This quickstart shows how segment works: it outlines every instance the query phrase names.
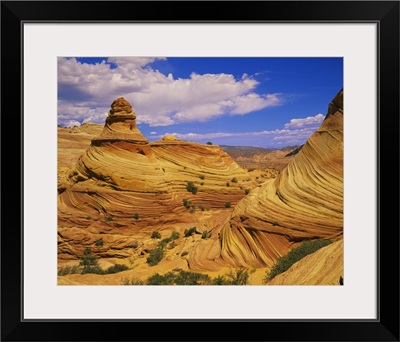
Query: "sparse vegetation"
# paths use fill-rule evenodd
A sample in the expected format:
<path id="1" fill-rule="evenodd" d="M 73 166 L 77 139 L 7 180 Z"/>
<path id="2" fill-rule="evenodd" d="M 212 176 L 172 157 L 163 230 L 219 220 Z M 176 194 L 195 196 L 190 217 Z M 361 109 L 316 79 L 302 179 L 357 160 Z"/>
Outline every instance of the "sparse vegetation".
<path id="1" fill-rule="evenodd" d="M 249 167 L 248 172 L 252 172 L 256 169 L 254 168 L 250 168 Z"/>
<path id="2" fill-rule="evenodd" d="M 230 271 L 230 273 L 226 276 L 228 276 L 230 285 L 246 285 L 248 284 L 249 274 L 248 270 L 243 268 L 239 268 L 241 269 L 237 269 L 236 272 Z"/>
<path id="3" fill-rule="evenodd" d="M 202 205 L 200 205 L 199 208 L 201 211 L 205 211 L 205 207 Z"/>
<path id="4" fill-rule="evenodd" d="M 158 264 L 162 259 L 164 256 L 164 252 L 163 247 L 159 246 L 149 252 L 149 256 L 146 260 L 146 261 L 150 266 L 154 266 Z"/>
<path id="5" fill-rule="evenodd" d="M 212 145 L 212 142 L 208 142 L 205 144 L 209 145 Z"/>
<path id="6" fill-rule="evenodd" d="M 196 228 L 197 227 L 192 227 L 188 229 L 185 229 L 184 234 L 185 237 L 189 237 L 193 235 L 194 234 L 199 234 L 199 233 Z"/>
<path id="7" fill-rule="evenodd" d="M 130 280 L 127 278 L 123 278 L 122 281 L 122 285 L 145 285 L 145 284 L 142 280 L 134 278 L 130 279 Z"/>
<path id="8" fill-rule="evenodd" d="M 230 187 L 230 183 L 228 181 L 226 184 L 227 187 Z"/>
<path id="9" fill-rule="evenodd" d="M 87 216 L 86 218 L 87 220 L 91 220 L 93 218 L 91 216 Z"/>
<path id="10" fill-rule="evenodd" d="M 233 183 L 237 183 L 238 181 L 236 177 L 235 177 L 231 179 L 232 184 Z"/>
<path id="11" fill-rule="evenodd" d="M 195 207 L 193 206 L 189 212 L 190 214 L 194 214 L 195 212 Z"/>
<path id="12" fill-rule="evenodd" d="M 80 273 L 79 267 L 77 266 L 64 266 L 66 267 L 61 267 L 58 271 L 58 275 L 61 276 L 69 274 L 75 274 Z"/>
<path id="13" fill-rule="evenodd" d="M 204 182 L 201 182 L 200 185 L 203 186 L 204 184 Z"/>
<path id="14" fill-rule="evenodd" d="M 177 240 L 180 236 L 179 232 L 175 231 L 174 230 L 171 234 L 171 235 L 170 239 L 173 240 Z"/>
<path id="15" fill-rule="evenodd" d="M 133 216 L 134 219 L 138 220 L 139 218 L 139 214 L 137 213 L 136 212 Z"/>
<path id="16" fill-rule="evenodd" d="M 105 220 L 108 222 L 113 220 L 113 216 L 112 215 L 108 215 L 110 216 L 107 216 Z"/>
<path id="17" fill-rule="evenodd" d="M 250 191 L 250 189 L 245 189 L 245 194 L 248 195 Z"/>
<path id="18" fill-rule="evenodd" d="M 186 187 L 187 191 L 192 193 L 193 194 L 197 194 L 198 189 L 193 182 L 189 181 L 188 183 L 187 181 L 187 185 Z"/>
<path id="19" fill-rule="evenodd" d="M 207 238 L 211 237 L 211 232 L 208 232 L 206 229 L 202 234 L 201 238 L 203 239 L 207 239 Z"/>
<path id="20" fill-rule="evenodd" d="M 184 206 L 185 206 L 186 209 L 188 209 L 196 206 L 191 202 L 191 201 L 187 199 L 183 199 L 182 201 Z"/>
<path id="21" fill-rule="evenodd" d="M 112 274 L 124 271 L 129 269 L 129 267 L 123 264 L 116 264 L 106 269 L 105 274 Z"/>
<path id="22" fill-rule="evenodd" d="M 268 273 L 264 279 L 264 283 L 269 281 L 273 279 L 277 275 L 282 273 L 289 269 L 292 265 L 311 253 L 313 253 L 321 248 L 326 246 L 332 243 L 332 240 L 327 240 L 322 239 L 313 241 L 309 240 L 304 242 L 298 247 L 293 249 L 286 255 L 278 259 L 277 261 Z"/>
<path id="23" fill-rule="evenodd" d="M 203 179 L 204 181 L 205 177 L 204 175 L 200 175 L 199 177 L 202 181 Z"/>
<path id="24" fill-rule="evenodd" d="M 231 206 L 231 202 L 226 202 L 225 204 L 225 208 L 230 208 Z"/>
<path id="25" fill-rule="evenodd" d="M 81 271 L 82 274 L 91 273 L 100 274 L 104 274 L 104 270 L 98 265 L 98 260 L 96 256 L 92 255 L 91 249 L 89 248 L 85 248 L 84 253 L 84 254 L 81 258 L 80 264 L 78 265 L 83 266 L 83 267 Z"/>
<path id="26" fill-rule="evenodd" d="M 187 253 L 189 252 L 185 251 L 181 253 L 181 257 L 183 257 L 189 254 Z"/>
<path id="27" fill-rule="evenodd" d="M 103 239 L 100 239 L 96 241 L 95 244 L 97 247 L 102 247 L 104 244 Z"/>
<path id="28" fill-rule="evenodd" d="M 155 239 L 159 239 L 161 238 L 161 234 L 159 232 L 155 231 L 153 231 L 151 235 L 151 238 Z"/>

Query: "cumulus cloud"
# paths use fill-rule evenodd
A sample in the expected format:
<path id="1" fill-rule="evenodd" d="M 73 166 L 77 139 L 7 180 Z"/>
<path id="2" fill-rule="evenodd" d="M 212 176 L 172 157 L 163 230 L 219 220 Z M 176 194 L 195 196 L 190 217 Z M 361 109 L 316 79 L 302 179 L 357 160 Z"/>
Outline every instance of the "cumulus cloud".
<path id="1" fill-rule="evenodd" d="M 182 122 L 204 122 L 223 115 L 244 115 L 265 108 L 281 104 L 281 94 L 261 94 L 254 92 L 259 82 L 244 73 L 239 80 L 229 74 L 200 74 L 193 73 L 187 78 L 176 78 L 171 74 L 165 75 L 156 70 L 152 69 L 150 65 L 157 58 L 141 58 L 111 57 L 106 61 L 95 64 L 80 63 L 76 58 L 59 58 L 58 69 L 59 103 L 58 107 L 59 123 L 63 124 L 68 120 L 72 119 L 83 122 L 103 123 L 110 105 L 115 98 L 122 96 L 126 98 L 132 105 L 137 114 L 138 123 L 145 123 L 151 126 L 167 126 Z"/>
<path id="2" fill-rule="evenodd" d="M 239 145 L 243 142 L 247 145 L 258 146 L 275 147 L 283 145 L 299 145 L 304 143 L 316 130 L 320 124 L 316 125 L 316 120 L 306 120 L 310 118 L 305 118 L 303 119 L 293 119 L 288 123 L 285 124 L 282 129 L 269 130 L 246 132 L 215 132 L 200 134 L 202 133 L 165 133 L 168 135 L 172 135 L 179 139 L 188 141 L 203 142 L 210 140 L 212 140 L 217 143 L 229 144 L 230 140 L 235 145 Z M 294 122 L 302 122 L 302 126 L 298 128 L 293 125 L 289 125 Z M 320 118 L 319 114 L 312 118 L 317 117 L 322 122 L 324 117 Z M 162 136 L 160 135 L 155 138 L 162 138 Z"/>
<path id="3" fill-rule="evenodd" d="M 317 114 L 317 115 L 309 117 L 297 119 L 291 119 L 290 122 L 285 124 L 284 128 L 288 129 L 295 128 L 302 128 L 306 126 L 315 125 L 320 125 L 324 119 L 326 117 L 322 114 Z"/>

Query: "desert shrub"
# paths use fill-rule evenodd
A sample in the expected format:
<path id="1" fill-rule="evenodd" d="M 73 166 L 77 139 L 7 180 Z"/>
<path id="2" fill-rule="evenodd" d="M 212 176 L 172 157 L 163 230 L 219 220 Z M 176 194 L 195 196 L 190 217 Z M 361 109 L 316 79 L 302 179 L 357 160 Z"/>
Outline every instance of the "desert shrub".
<path id="1" fill-rule="evenodd" d="M 255 168 L 250 168 L 249 167 L 248 172 L 251 172 L 255 170 Z"/>
<path id="2" fill-rule="evenodd" d="M 189 212 L 190 214 L 194 214 L 195 212 L 196 211 L 194 205 Z"/>
<path id="3" fill-rule="evenodd" d="M 144 285 L 144 282 L 142 280 L 133 278 L 129 280 L 128 278 L 123 278 L 122 281 L 122 285 Z"/>
<path id="4" fill-rule="evenodd" d="M 139 244 L 138 241 L 134 240 L 136 241 L 131 242 L 130 246 L 128 247 L 132 247 L 134 249 L 138 248 Z"/>
<path id="5" fill-rule="evenodd" d="M 185 237 L 189 237 L 196 233 L 197 233 L 196 227 L 191 227 L 193 228 L 185 229 L 184 234 Z"/>
<path id="6" fill-rule="evenodd" d="M 105 220 L 108 222 L 113 220 L 113 219 L 112 215 L 108 215 L 110 216 L 107 216 Z"/>
<path id="7" fill-rule="evenodd" d="M 171 234 L 171 235 L 170 239 L 173 240 L 177 240 L 180 236 L 179 232 L 175 231 L 174 230 Z"/>
<path id="8" fill-rule="evenodd" d="M 181 257 L 188 255 L 188 253 L 189 252 L 185 251 L 181 253 Z"/>
<path id="9" fill-rule="evenodd" d="M 250 189 L 245 189 L 245 194 L 248 195 L 250 191 Z"/>
<path id="10" fill-rule="evenodd" d="M 164 248 L 168 243 L 172 241 L 172 239 L 170 238 L 165 238 L 159 242 L 158 245 L 159 247 Z"/>
<path id="11" fill-rule="evenodd" d="M 211 232 L 208 232 L 206 229 L 202 234 L 201 238 L 203 239 L 207 239 L 207 238 L 211 237 Z"/>
<path id="12" fill-rule="evenodd" d="M 123 264 L 116 264 L 112 266 L 111 266 L 105 270 L 105 274 L 112 274 L 124 271 L 129 269 L 129 267 Z"/>
<path id="13" fill-rule="evenodd" d="M 304 242 L 298 247 L 293 249 L 286 255 L 278 259 L 266 276 L 265 281 L 272 280 L 276 276 L 284 272 L 289 269 L 292 265 L 311 253 L 313 253 L 319 249 L 328 245 L 332 243 L 332 240 L 319 239 L 314 241 L 308 240 Z"/>
<path id="14" fill-rule="evenodd" d="M 214 278 L 213 278 L 211 282 L 211 285 L 231 285 L 229 281 L 223 276 L 218 276 Z"/>
<path id="15" fill-rule="evenodd" d="M 58 271 L 58 275 L 61 276 L 69 274 L 75 274 L 79 273 L 79 268 L 76 266 L 64 266 L 66 267 L 61 267 Z"/>
<path id="16" fill-rule="evenodd" d="M 134 219 L 138 220 L 139 218 L 139 214 L 137 213 L 136 212 L 133 216 Z"/>
<path id="17" fill-rule="evenodd" d="M 212 145 L 212 142 L 208 142 L 205 144 L 209 145 Z"/>
<path id="18" fill-rule="evenodd" d="M 149 285 L 206 285 L 211 284 L 211 279 L 208 275 L 199 273 L 180 270 L 179 272 L 169 272 L 163 275 L 157 273 L 149 277 L 146 282 Z"/>
<path id="19" fill-rule="evenodd" d="M 171 272 L 169 272 L 164 275 L 159 275 L 161 274 L 157 273 L 149 277 L 146 282 L 147 285 L 174 285 L 174 279 L 175 277 L 173 273 Z"/>
<path id="20" fill-rule="evenodd" d="M 150 266 L 154 266 L 158 264 L 162 259 L 164 255 L 164 251 L 162 247 L 160 246 L 157 247 L 149 252 L 149 256 L 146 260 L 146 261 Z"/>
<path id="21" fill-rule="evenodd" d="M 204 184 L 204 182 L 201 182 L 200 185 L 203 186 Z"/>
<path id="22" fill-rule="evenodd" d="M 89 273 L 104 274 L 104 270 L 98 265 L 98 260 L 96 256 L 92 255 L 91 250 L 90 248 L 85 248 L 84 253 L 85 254 L 81 257 L 79 265 L 83 267 L 81 271 L 82 275 L 83 274 Z"/>
<path id="23" fill-rule="evenodd" d="M 226 202 L 225 204 L 225 208 L 230 208 L 231 206 L 231 202 Z"/>
<path id="24" fill-rule="evenodd" d="M 226 184 L 227 187 L 230 187 L 230 183 L 228 181 Z"/>
<path id="25" fill-rule="evenodd" d="M 193 182 L 189 181 L 190 182 L 187 182 L 186 188 L 188 192 L 191 192 L 192 194 L 196 194 L 198 190 L 198 189 Z"/>
<path id="26" fill-rule="evenodd" d="M 231 179 L 231 182 L 236 183 L 238 182 L 237 178 L 235 177 Z"/>
<path id="27" fill-rule="evenodd" d="M 205 177 L 204 175 L 200 175 L 199 177 L 202 181 L 203 179 L 204 181 Z"/>
<path id="28" fill-rule="evenodd" d="M 202 205 L 200 205 L 199 208 L 201 211 L 205 211 L 205 207 Z"/>
<path id="29" fill-rule="evenodd" d="M 91 220 L 93 218 L 91 216 L 87 216 L 86 218 L 87 220 Z"/>
<path id="30" fill-rule="evenodd" d="M 229 279 L 228 281 L 230 285 L 246 285 L 248 284 L 249 274 L 248 270 L 244 268 L 240 268 L 235 271 L 237 272 L 230 271 L 230 273 L 226 275 Z"/>
<path id="31" fill-rule="evenodd" d="M 103 239 L 100 239 L 96 241 L 95 244 L 97 247 L 100 247 L 104 245 Z"/>
<path id="32" fill-rule="evenodd" d="M 161 238 L 161 234 L 159 232 L 155 231 L 153 231 L 151 235 L 151 238 L 155 239 L 159 239 Z"/>

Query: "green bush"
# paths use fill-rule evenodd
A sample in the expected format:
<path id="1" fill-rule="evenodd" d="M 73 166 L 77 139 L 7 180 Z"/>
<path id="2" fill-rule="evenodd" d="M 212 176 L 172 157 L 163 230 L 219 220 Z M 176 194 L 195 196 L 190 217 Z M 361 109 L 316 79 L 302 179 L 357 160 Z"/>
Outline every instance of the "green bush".
<path id="1" fill-rule="evenodd" d="M 116 264 L 112 266 L 111 266 L 105 270 L 105 274 L 112 274 L 124 271 L 129 269 L 129 267 L 123 264 Z"/>
<path id="2" fill-rule="evenodd" d="M 151 235 L 151 238 L 155 239 L 159 239 L 161 238 L 161 234 L 159 232 L 155 231 L 153 231 Z"/>
<path id="3" fill-rule="evenodd" d="M 86 218 L 87 220 L 91 220 L 93 218 L 91 216 L 87 216 Z"/>
<path id="4" fill-rule="evenodd" d="M 100 247 L 104 245 L 104 243 L 102 239 L 100 239 L 96 241 L 95 244 L 97 247 Z"/>
<path id="5" fill-rule="evenodd" d="M 255 170 L 255 168 L 250 168 L 249 167 L 248 172 L 251 172 Z"/>
<path id="6" fill-rule="evenodd" d="M 226 276 L 228 276 L 230 285 L 247 285 L 248 283 L 249 275 L 248 270 L 243 268 L 238 268 L 235 273 L 232 271 Z"/>
<path id="7" fill-rule="evenodd" d="M 58 271 L 58 275 L 61 276 L 69 274 L 75 274 L 79 273 L 79 268 L 76 266 L 64 266 L 66 267 L 61 267 Z"/>
<path id="8" fill-rule="evenodd" d="M 123 278 L 122 281 L 122 285 L 144 285 L 144 282 L 142 280 L 133 278 L 129 280 L 128 278 Z"/>
<path id="9" fill-rule="evenodd" d="M 91 273 L 100 274 L 104 274 L 104 270 L 98 265 L 98 260 L 96 256 L 92 255 L 91 250 L 90 248 L 85 248 L 84 253 L 85 254 L 81 257 L 79 265 L 83 267 L 81 271 L 82 274 Z"/>
<path id="10" fill-rule="evenodd" d="M 187 185 L 186 187 L 187 191 L 192 193 L 193 194 L 197 194 L 198 188 L 195 186 L 193 182 L 189 181 L 188 183 L 187 181 Z"/>
<path id="11" fill-rule="evenodd" d="M 202 205 L 200 205 L 199 208 L 201 211 L 205 211 L 205 207 Z"/>
<path id="12" fill-rule="evenodd" d="M 110 214 L 109 216 L 107 216 L 105 220 L 108 222 L 113 220 L 113 218 Z"/>
<path id="13" fill-rule="evenodd" d="M 164 248 L 168 243 L 172 241 L 172 239 L 170 238 L 165 238 L 159 242 L 158 245 L 159 247 Z"/>
<path id="14" fill-rule="evenodd" d="M 228 181 L 226 184 L 227 187 L 230 187 L 230 183 Z"/>
<path id="15" fill-rule="evenodd" d="M 207 239 L 207 238 L 211 237 L 211 232 L 208 232 L 206 229 L 202 234 L 201 238 L 203 239 Z"/>
<path id="16" fill-rule="evenodd" d="M 212 145 L 212 142 L 208 142 L 205 144 L 209 145 Z"/>
<path id="17" fill-rule="evenodd" d="M 286 255 L 278 259 L 266 276 L 265 281 L 272 280 L 276 276 L 284 272 L 289 269 L 292 265 L 300 260 L 306 256 L 313 253 L 321 248 L 326 246 L 332 243 L 332 240 L 327 240 L 322 239 L 313 241 L 309 240 L 304 242 L 298 247 L 293 249 Z"/>
<path id="18" fill-rule="evenodd" d="M 225 208 L 230 208 L 231 206 L 231 202 L 226 202 L 225 204 Z"/>
<path id="19" fill-rule="evenodd" d="M 171 235 L 170 239 L 173 240 L 177 240 L 180 236 L 179 232 L 175 231 L 174 230 L 171 234 Z"/>
<path id="20" fill-rule="evenodd" d="M 149 256 L 146 260 L 146 261 L 150 266 L 154 266 L 158 264 L 162 259 L 164 256 L 164 251 L 162 247 L 160 246 L 157 247 L 149 252 Z"/>
<path id="21" fill-rule="evenodd" d="M 245 189 L 245 194 L 248 195 L 250 191 L 250 189 Z"/>
<path id="22" fill-rule="evenodd" d="M 189 237 L 196 233 L 198 233 L 196 227 L 191 227 L 193 228 L 185 229 L 184 234 L 185 237 Z"/>
<path id="23" fill-rule="evenodd" d="M 235 177 L 231 179 L 231 182 L 236 183 L 238 182 L 237 178 Z"/>
<path id="24" fill-rule="evenodd" d="M 139 214 L 137 213 L 136 212 L 133 216 L 134 219 L 138 220 L 139 218 Z"/>
<path id="25" fill-rule="evenodd" d="M 205 177 L 204 175 L 200 175 L 199 177 L 202 181 L 203 179 L 204 181 Z"/>
<path id="26" fill-rule="evenodd" d="M 211 284 L 211 279 L 208 275 L 199 273 L 184 271 L 182 270 L 176 273 L 171 272 L 161 275 L 157 273 L 147 279 L 147 284 L 150 285 L 207 285 Z"/>
<path id="27" fill-rule="evenodd" d="M 181 253 L 181 257 L 188 255 L 188 253 L 189 252 L 185 251 Z"/>
<path id="28" fill-rule="evenodd" d="M 214 285 L 231 285 L 229 281 L 223 276 L 218 276 L 215 278 L 213 278 L 211 284 Z"/>

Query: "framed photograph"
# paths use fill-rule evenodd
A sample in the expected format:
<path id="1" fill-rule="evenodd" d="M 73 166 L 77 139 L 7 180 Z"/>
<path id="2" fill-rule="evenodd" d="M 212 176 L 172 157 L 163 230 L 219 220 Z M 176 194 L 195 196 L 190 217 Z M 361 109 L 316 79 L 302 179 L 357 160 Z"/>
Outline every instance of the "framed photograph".
<path id="1" fill-rule="evenodd" d="M 399 230 L 398 211 L 399 165 L 399 3 L 395 1 L 306 1 L 208 2 L 204 1 L 156 2 L 126 1 L 38 2 L 2 1 L 1 6 L 2 43 L 2 202 L 1 339 L 5 341 L 196 341 L 205 340 L 260 341 L 399 341 Z"/>

